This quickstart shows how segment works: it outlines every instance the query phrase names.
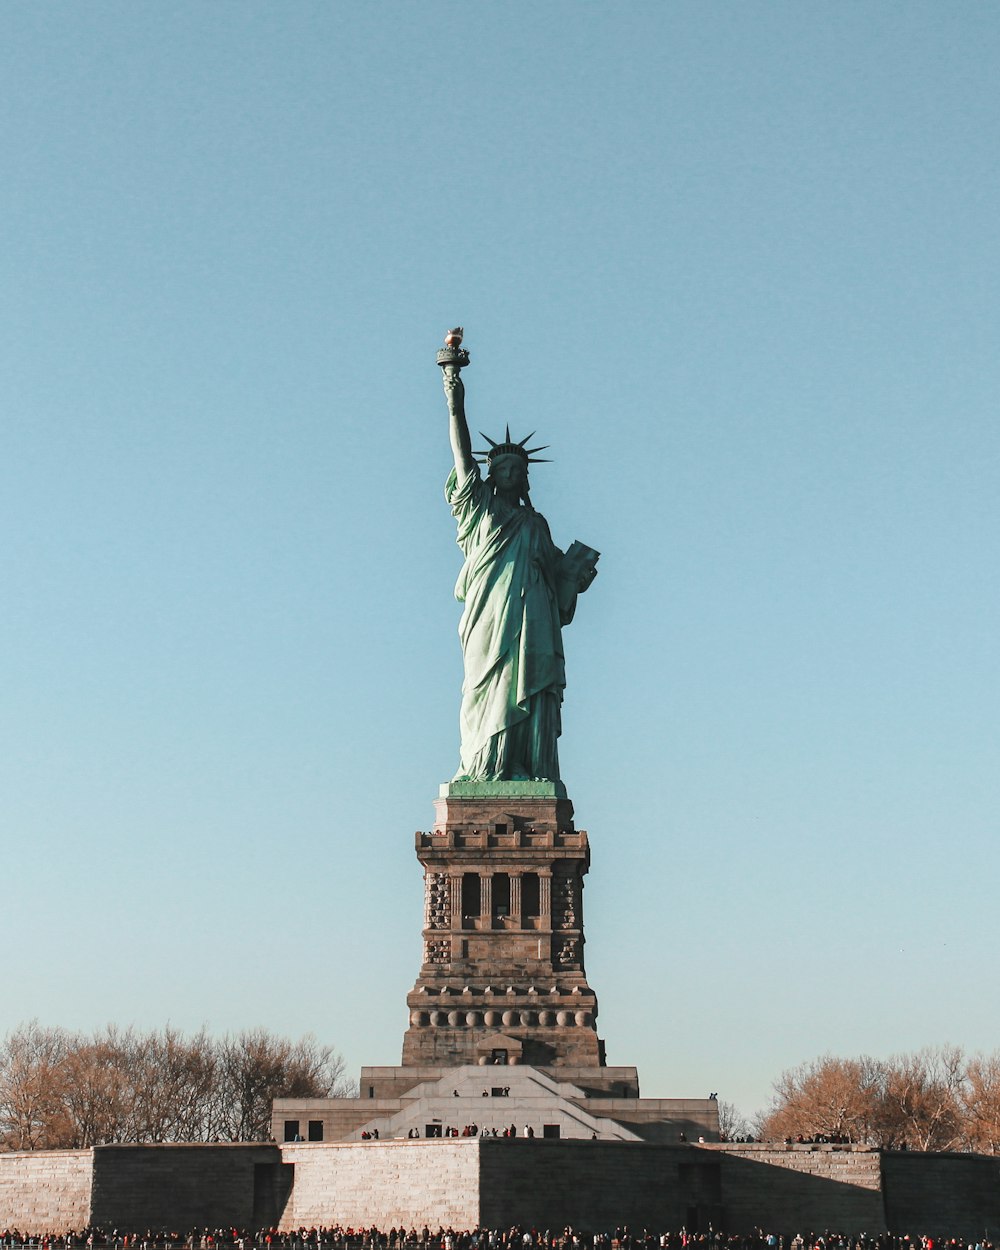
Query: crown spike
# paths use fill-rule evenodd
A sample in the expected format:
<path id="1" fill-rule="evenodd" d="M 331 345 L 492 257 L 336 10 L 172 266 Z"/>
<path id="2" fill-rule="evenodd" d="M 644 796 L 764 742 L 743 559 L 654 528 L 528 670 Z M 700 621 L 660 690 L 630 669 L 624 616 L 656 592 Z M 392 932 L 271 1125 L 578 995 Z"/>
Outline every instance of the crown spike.
<path id="1" fill-rule="evenodd" d="M 534 437 L 535 431 L 519 441 L 512 440 L 508 423 L 505 427 L 505 437 L 503 442 L 498 442 L 480 430 L 482 438 L 490 445 L 487 450 L 474 452 L 474 457 L 481 463 L 491 464 L 494 458 L 503 455 L 514 455 L 519 457 L 526 463 L 545 463 L 550 462 L 545 458 L 535 457 L 536 452 L 548 449 L 548 445 L 541 445 L 537 447 L 527 447 L 528 442 Z"/>

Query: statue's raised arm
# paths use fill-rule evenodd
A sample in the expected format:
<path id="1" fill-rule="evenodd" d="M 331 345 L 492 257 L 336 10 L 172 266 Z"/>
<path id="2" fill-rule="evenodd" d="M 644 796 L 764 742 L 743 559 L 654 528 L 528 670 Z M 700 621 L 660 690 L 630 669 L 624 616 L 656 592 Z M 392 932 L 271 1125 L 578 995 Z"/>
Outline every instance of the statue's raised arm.
<path id="1" fill-rule="evenodd" d="M 480 453 L 473 452 L 466 416 L 461 369 L 469 364 L 468 352 L 461 348 L 462 329 L 450 330 L 437 360 L 443 371 L 455 468 L 446 485 L 446 497 L 458 524 L 458 542 L 466 559 L 454 593 L 465 605 L 459 629 L 465 668 L 461 717 L 461 765 L 455 780 L 490 784 L 497 781 L 559 781 L 557 741 L 561 731 L 561 706 L 565 681 L 561 629 L 573 619 L 578 595 L 588 588 L 596 573 L 597 551 L 575 542 L 565 554 L 553 543 L 547 522 L 531 505 L 527 470 L 543 447 L 528 447 L 533 434 L 516 442 L 507 427 L 502 442 L 484 436 L 489 447 Z M 488 465 L 485 481 L 478 469 L 477 459 Z"/>
<path id="2" fill-rule="evenodd" d="M 446 334 L 444 349 L 438 353 L 438 362 L 442 367 L 444 389 L 450 417 L 450 435 L 456 472 L 459 480 L 466 480 L 473 471 L 475 464 L 465 410 L 465 389 L 460 372 L 461 368 L 469 363 L 469 353 L 461 348 L 463 332 L 462 327 L 455 327 Z"/>

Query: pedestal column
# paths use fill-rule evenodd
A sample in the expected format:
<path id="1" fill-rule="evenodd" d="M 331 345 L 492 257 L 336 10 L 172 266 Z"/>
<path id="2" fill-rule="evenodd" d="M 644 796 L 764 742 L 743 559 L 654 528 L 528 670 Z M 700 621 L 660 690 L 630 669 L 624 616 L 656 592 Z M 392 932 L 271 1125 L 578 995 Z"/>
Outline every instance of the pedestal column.
<path id="1" fill-rule="evenodd" d="M 558 783 L 492 783 L 493 792 L 466 782 L 442 787 L 433 831 L 416 834 L 417 855 L 426 872 L 449 887 L 448 933 L 430 929 L 430 917 L 425 918 L 425 949 L 432 952 L 407 1000 L 411 1016 L 403 1047 L 403 1066 L 429 1066 L 495 1062 L 497 1054 L 509 1054 L 510 1061 L 540 1066 L 603 1067 L 603 1046 L 596 1032 L 597 1000 L 586 979 L 583 963 L 582 883 L 591 859 L 587 833 L 574 827 L 572 806 Z M 509 915 L 493 927 L 494 874 L 505 873 L 510 879 Z M 479 905 L 468 919 L 462 916 L 463 880 L 467 873 L 479 878 Z M 525 916 L 525 873 L 537 879 L 537 895 L 532 881 L 532 916 Z M 439 907 L 436 924 L 443 924 Z"/>

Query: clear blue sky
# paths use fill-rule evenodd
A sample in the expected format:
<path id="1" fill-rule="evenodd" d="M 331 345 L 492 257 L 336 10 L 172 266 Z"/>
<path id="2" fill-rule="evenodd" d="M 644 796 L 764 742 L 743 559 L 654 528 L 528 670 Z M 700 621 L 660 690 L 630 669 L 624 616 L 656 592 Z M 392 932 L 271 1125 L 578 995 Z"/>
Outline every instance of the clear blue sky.
<path id="1" fill-rule="evenodd" d="M 7 4 L 0 15 L 3 183 L 0 199 L 1 814 L 4 936 L 0 1032 L 29 1017 L 84 1030 L 107 1023 L 314 1032 L 359 1065 L 398 1062 L 408 991 L 419 969 L 422 893 L 412 831 L 431 826 L 433 795 L 457 767 L 459 554 L 442 491 L 450 456 L 435 352 L 448 325 L 467 327 L 469 411 L 475 429 L 538 432 L 556 459 L 533 470 L 533 496 L 563 546 L 576 537 L 603 551 L 599 576 L 569 631 L 562 770 L 594 852 L 586 899 L 589 968 L 610 1063 L 637 1063 L 645 1095 L 724 1097 L 753 1112 L 781 1069 L 824 1052 L 885 1054 L 947 1040 L 978 1050 L 1000 1045 L 998 961 L 1000 373 L 1000 8 L 984 3 L 106 3 Z"/>

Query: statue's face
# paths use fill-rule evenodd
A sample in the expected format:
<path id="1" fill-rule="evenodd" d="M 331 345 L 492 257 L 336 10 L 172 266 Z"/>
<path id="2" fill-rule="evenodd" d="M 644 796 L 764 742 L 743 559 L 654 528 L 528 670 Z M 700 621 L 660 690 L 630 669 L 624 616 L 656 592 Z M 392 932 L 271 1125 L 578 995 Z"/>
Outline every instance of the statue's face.
<path id="1" fill-rule="evenodd" d="M 512 455 L 501 455 L 493 459 L 490 466 L 490 476 L 498 489 L 507 492 L 516 490 L 521 491 L 527 486 L 527 467 L 524 461 L 520 456 Z"/>

